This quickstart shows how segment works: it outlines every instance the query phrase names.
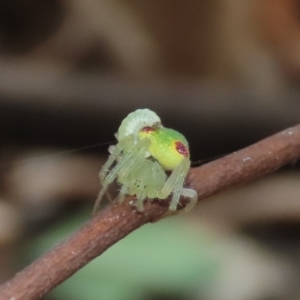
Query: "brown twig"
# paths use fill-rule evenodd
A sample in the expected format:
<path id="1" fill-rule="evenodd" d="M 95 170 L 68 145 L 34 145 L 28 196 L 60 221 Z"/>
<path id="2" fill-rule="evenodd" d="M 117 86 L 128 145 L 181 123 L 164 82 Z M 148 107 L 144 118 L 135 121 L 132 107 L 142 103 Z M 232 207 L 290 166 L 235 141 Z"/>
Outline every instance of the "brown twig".
<path id="1" fill-rule="evenodd" d="M 119 204 L 112 203 L 77 231 L 68 239 L 38 259 L 18 274 L 12 279 L 0 287 L 0 300 L 16 300 L 37 299 L 48 292 L 60 283 L 65 280 L 93 259 L 101 254 L 112 245 L 130 233 L 144 224 L 158 218 L 168 211 L 168 207 L 165 202 L 160 203 L 156 201 L 146 203 L 144 213 L 138 213 L 129 203 L 129 198 L 125 203 Z M 197 190 L 200 200 L 231 186 L 252 180 L 257 177 L 270 173 L 284 165 L 300 159 L 300 125 L 283 131 L 242 150 L 200 167 L 191 170 L 187 179 L 187 184 Z"/>

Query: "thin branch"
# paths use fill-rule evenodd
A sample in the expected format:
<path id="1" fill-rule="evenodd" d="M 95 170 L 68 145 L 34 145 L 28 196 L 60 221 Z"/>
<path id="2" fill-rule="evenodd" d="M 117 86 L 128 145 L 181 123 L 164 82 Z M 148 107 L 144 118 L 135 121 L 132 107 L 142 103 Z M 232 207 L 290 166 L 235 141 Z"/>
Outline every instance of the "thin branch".
<path id="1" fill-rule="evenodd" d="M 112 203 L 82 227 L 65 241 L 38 259 L 6 283 L 0 286 L 0 300 L 28 300 L 37 299 L 45 294 L 69 277 L 93 259 L 100 255 L 112 245 L 142 225 L 159 218 L 168 211 L 168 203 L 155 201 L 146 203 L 144 213 L 138 213 L 130 204 L 131 199 L 128 198 L 125 203 L 120 204 Z M 191 170 L 187 179 L 187 185 L 197 190 L 200 200 L 208 197 L 226 188 L 252 180 L 258 177 L 272 172 L 286 164 L 294 162 L 300 158 L 300 125 L 283 131 L 242 150 L 200 167 Z"/>

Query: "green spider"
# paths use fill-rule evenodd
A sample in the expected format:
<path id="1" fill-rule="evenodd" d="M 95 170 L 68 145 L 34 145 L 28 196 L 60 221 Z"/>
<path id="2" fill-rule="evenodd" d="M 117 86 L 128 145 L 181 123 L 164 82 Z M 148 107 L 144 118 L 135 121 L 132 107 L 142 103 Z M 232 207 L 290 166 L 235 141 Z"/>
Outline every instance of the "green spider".
<path id="1" fill-rule="evenodd" d="M 197 201 L 197 193 L 195 190 L 183 187 L 184 181 L 189 170 L 190 166 L 189 150 L 188 143 L 184 136 L 175 130 L 163 127 L 160 118 L 152 111 L 148 109 L 138 109 L 127 116 L 122 122 L 116 135 L 118 143 L 114 146 L 109 146 L 110 157 L 103 166 L 99 174 L 100 180 L 102 184 L 102 188 L 96 201 L 93 212 L 96 212 L 103 196 L 106 192 L 109 185 L 116 179 L 121 186 L 119 197 L 120 202 L 124 201 L 126 195 L 136 196 L 135 205 L 138 211 L 142 212 L 145 199 L 151 200 L 158 199 L 164 200 L 172 193 L 172 198 L 170 203 L 169 210 L 176 211 L 179 201 L 181 195 L 190 198 L 190 202 L 185 208 L 186 211 L 192 209 Z"/>

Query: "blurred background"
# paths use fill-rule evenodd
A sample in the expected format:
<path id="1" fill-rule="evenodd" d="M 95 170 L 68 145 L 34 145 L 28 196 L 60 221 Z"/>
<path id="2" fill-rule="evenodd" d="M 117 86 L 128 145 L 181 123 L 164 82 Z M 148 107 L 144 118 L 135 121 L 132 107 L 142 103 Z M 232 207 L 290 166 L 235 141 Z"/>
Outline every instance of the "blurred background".
<path id="1" fill-rule="evenodd" d="M 11 0 L 0 3 L 0 282 L 5 281 L 35 258 L 52 247 L 87 220 L 100 187 L 98 173 L 108 154 L 107 150 L 122 119 L 134 109 L 147 107 L 157 112 L 166 127 L 172 127 L 183 133 L 189 141 L 193 161 L 206 160 L 237 150 L 289 126 L 297 124 L 300 118 L 300 1 L 296 0 L 166 0 L 162 1 L 120 0 Z M 49 300 L 76 299 L 219 300 L 263 300 L 300 299 L 300 183 L 299 169 L 296 162 L 275 174 L 202 201 L 193 212 L 144 226 L 114 246 L 44 298 Z M 101 146 L 67 152 L 67 151 L 97 144 Z"/>

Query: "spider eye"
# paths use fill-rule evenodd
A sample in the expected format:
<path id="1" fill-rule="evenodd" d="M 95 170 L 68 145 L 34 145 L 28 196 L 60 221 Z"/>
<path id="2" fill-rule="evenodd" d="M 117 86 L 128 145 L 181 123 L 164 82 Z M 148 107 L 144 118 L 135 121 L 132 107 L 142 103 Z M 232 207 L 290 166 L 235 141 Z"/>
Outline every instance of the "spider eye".
<path id="1" fill-rule="evenodd" d="M 185 157 L 188 157 L 189 155 L 189 151 L 187 147 L 181 142 L 175 142 L 175 148 L 177 151 L 179 153 Z"/>
<path id="2" fill-rule="evenodd" d="M 142 132 L 146 132 L 146 133 L 155 131 L 155 128 L 154 128 L 150 126 L 145 126 L 147 127 L 143 127 L 141 130 Z"/>

